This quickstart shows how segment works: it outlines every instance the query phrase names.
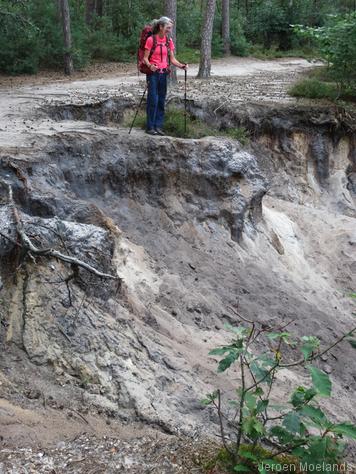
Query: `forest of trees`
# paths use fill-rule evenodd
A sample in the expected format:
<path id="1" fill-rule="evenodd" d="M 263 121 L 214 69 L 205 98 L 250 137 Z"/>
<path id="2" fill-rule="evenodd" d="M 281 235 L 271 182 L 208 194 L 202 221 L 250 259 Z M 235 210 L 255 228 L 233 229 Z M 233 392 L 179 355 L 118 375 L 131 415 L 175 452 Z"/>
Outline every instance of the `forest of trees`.
<path id="1" fill-rule="evenodd" d="M 269 51 L 275 54 L 291 51 L 301 54 L 318 46 L 317 35 L 300 34 L 292 25 L 303 25 L 307 27 L 323 27 L 343 15 L 351 25 L 352 35 L 355 31 L 356 17 L 356 0 L 165 0 L 68 0 L 0 0 L 0 36 L 2 47 L 0 51 L 0 72 L 13 74 L 37 72 L 41 68 L 64 69 L 67 73 L 84 67 L 93 60 L 112 61 L 135 61 L 139 32 L 147 22 L 164 14 L 176 17 L 177 52 L 182 61 L 200 62 L 200 77 L 209 77 L 210 58 L 231 54 L 241 56 L 252 54 L 265 54 Z M 356 38 L 351 36 L 350 41 L 356 43 Z"/>

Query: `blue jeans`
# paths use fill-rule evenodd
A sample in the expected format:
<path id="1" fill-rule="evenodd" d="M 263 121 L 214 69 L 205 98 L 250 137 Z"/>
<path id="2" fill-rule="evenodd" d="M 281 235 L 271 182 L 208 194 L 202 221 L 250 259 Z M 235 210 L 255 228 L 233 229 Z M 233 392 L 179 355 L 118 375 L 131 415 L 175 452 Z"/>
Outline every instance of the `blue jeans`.
<path id="1" fill-rule="evenodd" d="M 146 126 L 147 130 L 163 127 L 165 107 L 165 101 L 167 90 L 167 73 L 162 73 L 156 72 L 147 76 L 148 91 L 147 102 L 147 121 Z"/>

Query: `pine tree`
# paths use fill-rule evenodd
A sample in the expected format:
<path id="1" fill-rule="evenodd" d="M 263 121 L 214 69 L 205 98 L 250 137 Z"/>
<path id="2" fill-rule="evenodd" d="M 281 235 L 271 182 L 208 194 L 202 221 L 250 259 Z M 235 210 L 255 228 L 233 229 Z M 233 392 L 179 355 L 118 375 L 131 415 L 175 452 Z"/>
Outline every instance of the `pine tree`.
<path id="1" fill-rule="evenodd" d="M 224 55 L 227 56 L 231 55 L 231 51 L 230 44 L 231 44 L 230 37 L 230 0 L 222 0 L 222 34 Z"/>
<path id="2" fill-rule="evenodd" d="M 214 16 L 215 14 L 216 0 L 207 0 L 204 13 L 204 19 L 202 27 L 202 31 L 200 63 L 199 67 L 198 78 L 209 78 L 211 70 L 211 48 L 213 29 Z"/>
<path id="3" fill-rule="evenodd" d="M 73 62 L 71 53 L 72 41 L 70 15 L 68 0 L 59 0 L 60 13 L 62 22 L 64 42 L 64 70 L 65 74 L 70 75 L 74 72 Z"/>

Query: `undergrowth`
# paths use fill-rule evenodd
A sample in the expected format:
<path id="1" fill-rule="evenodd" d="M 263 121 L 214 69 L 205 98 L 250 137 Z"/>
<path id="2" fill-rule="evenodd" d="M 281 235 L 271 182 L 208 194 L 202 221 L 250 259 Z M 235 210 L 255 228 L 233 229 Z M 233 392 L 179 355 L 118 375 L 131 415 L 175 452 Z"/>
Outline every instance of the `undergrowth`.
<path id="1" fill-rule="evenodd" d="M 231 342 L 210 351 L 209 355 L 219 359 L 217 371 L 221 373 L 229 371 L 230 381 L 235 384 L 236 390 L 225 395 L 219 388 L 208 394 L 201 402 L 216 414 L 219 424 L 222 447 L 217 454 L 205 467 L 210 472 L 239 472 L 266 474 L 271 471 L 278 472 L 339 472 L 346 469 L 345 457 L 347 440 L 356 438 L 356 425 L 348 420 L 340 423 L 332 420 L 324 409 L 323 399 L 332 396 L 332 381 L 328 374 L 320 368 L 322 357 L 340 343 L 348 341 L 352 347 L 356 348 L 356 326 L 322 349 L 320 340 L 314 336 L 305 336 L 299 337 L 286 330 L 294 321 L 272 328 L 248 319 L 235 312 L 242 324 L 237 327 L 226 325 L 226 329 L 233 333 Z M 306 385 L 286 386 L 289 396 L 281 398 L 276 389 L 281 390 L 280 371 L 297 367 L 304 372 Z"/>
<path id="2" fill-rule="evenodd" d="M 356 102 L 356 87 L 354 86 L 338 83 L 334 81 L 330 75 L 327 67 L 318 67 L 311 71 L 306 78 L 302 79 L 293 85 L 288 91 L 290 95 L 301 98 L 318 99 L 327 99 L 336 102 L 341 101 L 352 102 Z"/>
<path id="3" fill-rule="evenodd" d="M 165 118 L 164 129 L 167 135 L 179 138 L 185 138 L 198 139 L 208 136 L 225 137 L 237 140 L 243 145 L 246 145 L 249 141 L 249 135 L 247 130 L 242 127 L 237 127 L 225 129 L 220 129 L 210 126 L 200 119 L 193 116 L 188 113 L 186 118 L 187 122 L 186 131 L 185 130 L 185 111 L 174 107 L 168 107 L 166 111 Z M 135 120 L 134 127 L 145 129 L 146 123 L 146 115 L 144 111 L 140 110 Z M 130 128 L 135 112 L 135 111 L 131 111 L 124 117 L 123 125 Z"/>

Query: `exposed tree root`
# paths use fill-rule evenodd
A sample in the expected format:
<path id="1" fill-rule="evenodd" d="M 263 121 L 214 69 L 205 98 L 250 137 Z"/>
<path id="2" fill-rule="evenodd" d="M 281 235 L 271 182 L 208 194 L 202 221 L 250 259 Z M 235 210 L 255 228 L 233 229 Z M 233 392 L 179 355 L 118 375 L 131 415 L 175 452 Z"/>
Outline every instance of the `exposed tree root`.
<path id="1" fill-rule="evenodd" d="M 24 251 L 32 257 L 37 256 L 42 256 L 50 258 L 54 258 L 69 264 L 73 266 L 82 268 L 95 275 L 96 277 L 114 280 L 118 281 L 121 278 L 117 275 L 106 273 L 100 271 L 91 265 L 73 256 L 63 254 L 57 250 L 52 248 L 47 248 L 43 249 L 36 247 L 26 233 L 17 208 L 15 204 L 11 185 L 7 185 L 8 189 L 9 204 L 12 210 L 15 221 L 16 229 L 20 242 L 19 244 Z"/>

